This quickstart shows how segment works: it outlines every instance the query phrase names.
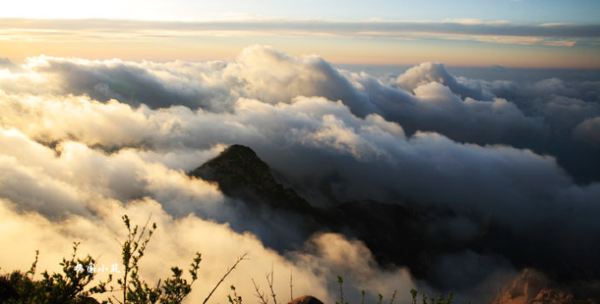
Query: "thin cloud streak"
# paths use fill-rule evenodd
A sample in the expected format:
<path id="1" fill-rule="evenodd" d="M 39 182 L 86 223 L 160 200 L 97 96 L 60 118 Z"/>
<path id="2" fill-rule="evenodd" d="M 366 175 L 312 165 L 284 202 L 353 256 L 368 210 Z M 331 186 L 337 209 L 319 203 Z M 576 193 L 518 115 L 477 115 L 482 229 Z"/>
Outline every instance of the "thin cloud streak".
<path id="1" fill-rule="evenodd" d="M 315 20 L 283 20 L 279 19 L 261 20 L 219 21 L 197 22 L 171 22 L 91 19 L 87 20 L 44 20 L 22 19 L 0 19 L 0 26 L 6 30 L 16 30 L 39 32 L 41 30 L 55 32 L 85 31 L 108 34 L 125 31 L 136 32 L 167 33 L 171 35 L 187 35 L 199 32 L 228 32 L 239 33 L 252 32 L 282 34 L 298 33 L 308 35 L 373 36 L 373 32 L 378 36 L 396 37 L 401 36 L 415 37 L 421 34 L 427 36 L 438 36 L 443 39 L 448 35 L 460 36 L 467 40 L 474 40 L 469 36 L 514 37 L 537 37 L 541 40 L 550 39 L 600 39 L 600 24 L 584 25 L 554 24 L 528 25 L 513 24 L 505 22 L 465 22 L 461 21 L 435 22 L 366 21 L 362 22 L 346 22 Z"/>
<path id="2" fill-rule="evenodd" d="M 368 20 L 357 22 L 345 22 L 321 19 L 247 19 L 186 22 L 94 19 L 64 20 L 40 19 L 0 19 L 0 56 L 19 62 L 28 57 L 43 55 L 97 59 L 120 58 L 131 60 L 150 60 L 159 61 L 182 60 L 215 60 L 223 58 L 233 59 L 238 50 L 253 44 L 270 45 L 295 55 L 314 54 L 328 58 L 337 64 L 392 64 L 413 65 L 422 62 L 442 62 L 456 66 L 481 66 L 500 65 L 509 67 L 558 68 L 600 68 L 600 59 L 597 55 L 600 42 L 600 25 L 548 24 L 518 24 L 505 21 L 483 21 L 478 19 L 411 22 L 376 20 Z"/>
<path id="3" fill-rule="evenodd" d="M 515 24 L 507 22 L 488 22 L 477 20 L 470 20 L 466 22 L 462 20 L 451 20 L 443 22 L 420 22 L 386 21 L 381 20 L 369 21 L 349 22 L 305 19 L 304 20 L 265 19 L 230 21 L 183 22 L 149 21 L 96 19 L 74 20 L 32 19 L 0 19 L 0 25 L 5 27 L 60 29 L 121 29 L 138 30 L 143 29 L 200 30 L 287 30 L 346 33 L 353 33 L 365 31 L 396 32 L 431 32 L 480 35 L 531 36 L 582 38 L 600 38 L 600 24 L 577 25 L 571 24 Z"/>

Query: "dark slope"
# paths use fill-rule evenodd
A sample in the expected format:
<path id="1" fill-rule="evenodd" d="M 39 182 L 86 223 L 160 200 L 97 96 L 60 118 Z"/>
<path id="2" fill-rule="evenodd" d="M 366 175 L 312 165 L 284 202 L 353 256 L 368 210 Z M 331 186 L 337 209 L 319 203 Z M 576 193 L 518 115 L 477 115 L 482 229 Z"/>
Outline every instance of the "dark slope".
<path id="1" fill-rule="evenodd" d="M 312 212 L 310 204 L 291 189 L 285 188 L 276 181 L 268 165 L 258 157 L 254 151 L 248 147 L 240 145 L 231 145 L 217 157 L 207 162 L 200 167 L 191 172 L 190 175 L 209 181 L 217 182 L 221 190 L 228 196 L 250 202 L 264 204 L 275 209 L 282 209 L 292 210 L 300 212 Z"/>
<path id="2" fill-rule="evenodd" d="M 459 241 L 448 238 L 441 239 L 429 230 L 442 218 L 453 217 L 450 212 L 431 209 L 417 209 L 408 206 L 414 204 L 385 204 L 372 201 L 347 202 L 332 208 L 324 209 L 314 207 L 292 189 L 286 188 L 276 181 L 269 166 L 257 156 L 255 152 L 248 147 L 240 145 L 232 145 L 218 156 L 192 171 L 190 175 L 217 183 L 224 194 L 237 200 L 238 206 L 245 215 L 244 227 L 233 227 L 254 232 L 269 246 L 282 251 L 298 247 L 312 234 L 325 231 L 340 232 L 350 237 L 362 240 L 373 253 L 379 263 L 385 265 L 408 265 L 417 276 L 427 276 L 432 259 L 441 254 L 456 250 L 464 244 Z"/>
<path id="3" fill-rule="evenodd" d="M 292 189 L 286 188 L 276 181 L 268 165 L 258 157 L 252 149 L 241 145 L 232 145 L 216 157 L 189 173 L 192 176 L 216 183 L 224 194 L 231 199 L 227 202 L 236 210 L 236 219 L 229 222 L 232 228 L 240 232 L 249 231 L 258 236 L 265 245 L 281 252 L 293 249 L 297 249 L 316 231 L 325 229 L 323 216 Z"/>
<path id="4" fill-rule="evenodd" d="M 595 280 L 600 263 L 584 269 L 574 268 L 573 262 L 563 261 L 559 253 L 552 253 L 542 246 L 532 246 L 527 238 L 492 222 L 486 222 L 466 210 L 451 210 L 408 201 L 402 202 L 384 203 L 373 201 L 358 201 L 342 203 L 332 208 L 316 208 L 292 189 L 285 187 L 275 179 L 269 166 L 248 147 L 233 144 L 218 156 L 192 171 L 190 175 L 217 183 L 225 195 L 234 199 L 229 202 L 234 204 L 241 220 L 230 223 L 237 231 L 250 231 L 257 235 L 266 245 L 282 252 L 291 249 L 298 249 L 314 233 L 332 231 L 361 240 L 371 251 L 380 265 L 408 266 L 416 278 L 425 280 L 434 287 L 456 291 L 476 285 L 494 270 L 487 266 L 486 258 L 500 258 L 499 262 L 520 269 L 531 267 L 544 271 L 553 280 L 564 282 L 585 279 Z M 480 267 L 461 267 L 461 260 L 451 259 L 465 255 L 469 258 L 481 259 L 478 254 L 485 257 Z M 581 276 L 588 272 L 592 273 L 589 279 Z"/>

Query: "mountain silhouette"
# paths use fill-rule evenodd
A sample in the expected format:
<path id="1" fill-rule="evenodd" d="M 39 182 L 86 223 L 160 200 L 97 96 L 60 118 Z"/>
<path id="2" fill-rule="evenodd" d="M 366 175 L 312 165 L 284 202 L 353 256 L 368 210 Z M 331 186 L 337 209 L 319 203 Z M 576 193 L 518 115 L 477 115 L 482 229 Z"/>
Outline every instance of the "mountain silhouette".
<path id="1" fill-rule="evenodd" d="M 265 162 L 261 160 L 251 148 L 241 145 L 231 145 L 218 156 L 204 164 L 190 173 L 191 176 L 198 177 L 208 181 L 217 182 L 221 190 L 227 195 L 231 197 L 241 199 L 248 202 L 264 204 L 272 208 L 279 209 L 281 208 L 301 212 L 309 212 L 313 211 L 310 204 L 296 193 L 293 189 L 286 188 L 276 181 L 269 166 Z"/>
<path id="2" fill-rule="evenodd" d="M 550 275 L 553 281 L 568 283 L 571 279 L 562 270 L 563 265 L 522 249 L 527 247 L 518 235 L 501 226 L 470 215 L 468 210 L 451 209 L 421 202 L 408 201 L 382 202 L 367 200 L 343 202 L 331 207 L 317 207 L 304 198 L 291 187 L 286 187 L 274 177 L 274 172 L 251 148 L 241 145 L 233 145 L 188 174 L 217 184 L 222 192 L 229 197 L 240 215 L 240 220 L 228 223 L 236 230 L 254 232 L 266 246 L 282 252 L 300 249 L 313 234 L 323 232 L 333 232 L 340 233 L 351 239 L 358 239 L 368 247 L 378 264 L 383 267 L 407 266 L 415 278 L 425 280 L 434 288 L 457 291 L 475 285 L 489 275 L 493 268 L 484 267 L 471 269 L 461 275 L 453 275 L 452 258 L 466 254 L 466 258 L 482 256 L 500 256 L 506 258 L 515 269 L 533 268 Z M 514 244 L 521 244 L 521 250 L 516 250 Z"/>
<path id="3" fill-rule="evenodd" d="M 331 208 L 321 208 L 313 206 L 293 189 L 284 187 L 274 176 L 272 169 L 249 147 L 241 145 L 232 145 L 217 156 L 189 173 L 189 175 L 216 183 L 224 194 L 239 201 L 243 210 L 246 226 L 236 228 L 254 232 L 268 245 L 282 251 L 297 248 L 314 233 L 323 232 L 337 232 L 364 242 L 381 265 L 408 265 L 417 276 L 426 276 L 430 272 L 431 260 L 439 255 L 462 246 L 460 242 L 450 239 L 440 239 L 432 235 L 428 229 L 435 221 L 452 215 L 450 211 L 431 208 L 417 208 L 410 204 L 399 202 L 392 204 L 369 201 L 359 201 L 345 202 Z M 282 221 L 286 230 L 280 227 Z"/>

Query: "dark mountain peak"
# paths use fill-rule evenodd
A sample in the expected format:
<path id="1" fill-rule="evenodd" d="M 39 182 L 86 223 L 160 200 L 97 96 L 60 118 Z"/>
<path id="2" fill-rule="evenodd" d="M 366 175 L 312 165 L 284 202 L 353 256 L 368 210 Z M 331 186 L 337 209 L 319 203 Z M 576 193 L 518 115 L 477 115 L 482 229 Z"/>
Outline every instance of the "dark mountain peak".
<path id="1" fill-rule="evenodd" d="M 191 172 L 190 175 L 218 183 L 222 191 L 227 195 L 231 197 L 241 199 L 248 202 L 265 204 L 271 207 L 299 210 L 306 210 L 311 209 L 311 205 L 298 195 L 294 190 L 286 188 L 276 181 L 269 166 L 249 147 L 235 144 L 229 147 L 216 157 Z"/>
<path id="2" fill-rule="evenodd" d="M 232 144 L 234 145 L 230 145 L 223 153 L 230 152 L 239 152 L 251 154 L 256 155 L 256 154 L 250 147 L 239 144 Z"/>
<path id="3" fill-rule="evenodd" d="M 192 172 L 192 175 L 220 183 L 226 179 L 240 186 L 244 186 L 243 182 L 247 182 L 251 184 L 267 186 L 273 186 L 276 182 L 271 174 L 269 166 L 257 156 L 257 155 L 250 147 L 235 144 L 230 146 L 217 156 Z"/>
<path id="4" fill-rule="evenodd" d="M 226 159 L 235 159 L 249 161 L 254 161 L 262 163 L 266 165 L 257 155 L 250 147 L 238 144 L 234 144 L 225 149 L 218 157 L 213 160 Z"/>

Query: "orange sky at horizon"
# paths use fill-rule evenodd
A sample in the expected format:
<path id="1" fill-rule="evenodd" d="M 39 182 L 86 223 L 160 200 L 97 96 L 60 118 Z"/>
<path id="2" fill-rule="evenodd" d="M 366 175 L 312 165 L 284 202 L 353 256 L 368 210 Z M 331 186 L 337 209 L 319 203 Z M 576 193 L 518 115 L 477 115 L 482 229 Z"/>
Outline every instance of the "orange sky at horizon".
<path id="1" fill-rule="evenodd" d="M 46 22 L 46 26 L 54 21 L 24 20 L 6 20 L 0 20 L 3 26 L 0 30 L 0 56 L 18 63 L 29 57 L 43 55 L 61 57 L 74 57 L 90 59 L 104 59 L 117 58 L 134 61 L 150 60 L 155 61 L 184 60 L 188 61 L 225 60 L 233 59 L 245 47 L 256 44 L 270 45 L 289 54 L 298 55 L 316 54 L 335 64 L 412 65 L 430 61 L 443 63 L 450 66 L 499 66 L 529 68 L 571 68 L 600 69 L 600 58 L 597 54 L 595 45 L 581 46 L 576 43 L 546 41 L 536 37 L 506 36 L 486 36 L 409 33 L 401 36 L 384 34 L 355 34 L 323 32 L 297 32 L 274 29 L 244 31 L 228 29 L 219 31 L 211 30 L 190 31 L 186 29 L 128 28 L 117 24 L 115 28 L 86 28 L 85 23 L 90 21 L 82 20 L 72 25 L 55 28 L 42 28 L 43 24 L 36 27 L 29 24 Z"/>

